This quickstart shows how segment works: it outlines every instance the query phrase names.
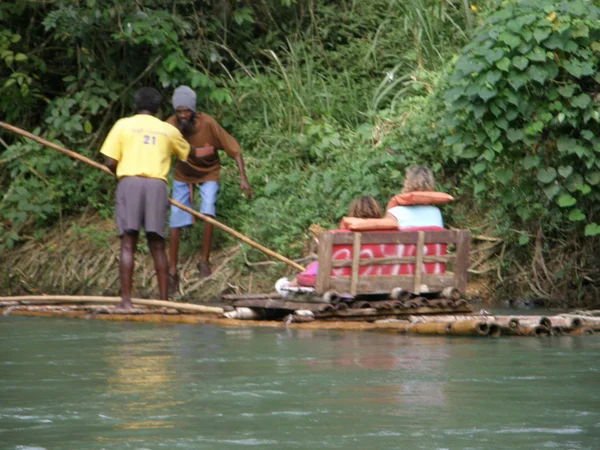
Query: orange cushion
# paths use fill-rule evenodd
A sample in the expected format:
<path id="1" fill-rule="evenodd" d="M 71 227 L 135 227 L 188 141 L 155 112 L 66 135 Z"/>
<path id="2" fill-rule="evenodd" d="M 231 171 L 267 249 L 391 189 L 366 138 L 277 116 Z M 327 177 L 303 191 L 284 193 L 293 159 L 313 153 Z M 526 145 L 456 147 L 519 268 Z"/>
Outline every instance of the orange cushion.
<path id="1" fill-rule="evenodd" d="M 448 194 L 442 192 L 426 191 L 413 191 L 415 192 L 401 193 L 396 195 L 390 199 L 386 208 L 388 210 L 396 206 L 428 205 L 445 204 L 455 199 Z"/>
<path id="2" fill-rule="evenodd" d="M 373 218 L 369 219 L 365 219 L 352 217 L 343 217 L 340 224 L 341 229 L 356 231 L 388 230 L 389 229 L 398 229 L 398 225 L 395 219 L 391 218 L 385 218 L 377 219 Z"/>

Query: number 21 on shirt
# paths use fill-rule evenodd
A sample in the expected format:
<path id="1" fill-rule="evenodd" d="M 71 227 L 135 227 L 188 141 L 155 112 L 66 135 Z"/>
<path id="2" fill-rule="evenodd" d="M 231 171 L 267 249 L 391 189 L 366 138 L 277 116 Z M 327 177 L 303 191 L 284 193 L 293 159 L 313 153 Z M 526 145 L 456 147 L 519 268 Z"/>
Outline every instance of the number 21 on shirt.
<path id="1" fill-rule="evenodd" d="M 149 144 L 155 145 L 156 143 L 156 137 L 154 136 L 144 135 L 144 144 L 147 145 L 151 145 Z"/>

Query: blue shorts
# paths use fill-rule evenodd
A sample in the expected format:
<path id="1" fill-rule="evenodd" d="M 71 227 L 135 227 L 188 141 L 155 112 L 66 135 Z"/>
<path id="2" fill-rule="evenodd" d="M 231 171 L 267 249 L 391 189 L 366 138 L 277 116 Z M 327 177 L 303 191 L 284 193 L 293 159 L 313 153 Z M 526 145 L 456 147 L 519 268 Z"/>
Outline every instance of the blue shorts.
<path id="1" fill-rule="evenodd" d="M 208 181 L 203 183 L 197 184 L 200 192 L 201 200 L 200 213 L 208 216 L 215 217 L 216 213 L 215 206 L 219 184 L 215 181 Z M 190 199 L 190 190 L 192 185 L 179 181 L 173 180 L 172 191 L 172 198 L 176 201 L 190 208 L 193 208 Z M 171 212 L 169 224 L 171 228 L 180 228 L 193 225 L 192 215 L 171 204 Z"/>

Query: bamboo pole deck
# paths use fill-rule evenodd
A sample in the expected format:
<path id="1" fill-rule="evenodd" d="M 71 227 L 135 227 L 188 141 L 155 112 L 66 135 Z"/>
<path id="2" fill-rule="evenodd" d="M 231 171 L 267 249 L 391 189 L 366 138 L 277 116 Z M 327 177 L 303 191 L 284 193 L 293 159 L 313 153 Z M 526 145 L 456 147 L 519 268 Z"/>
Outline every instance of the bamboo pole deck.
<path id="1" fill-rule="evenodd" d="M 295 314 L 286 315 L 289 320 L 253 320 L 231 319 L 224 317 L 220 308 L 138 299 L 137 305 L 143 306 L 146 310 L 114 313 L 104 305 L 117 303 L 121 300 L 117 297 L 93 301 L 89 298 L 66 304 L 31 303 L 30 297 L 0 297 L 0 314 L 6 315 L 48 317 L 154 323 L 166 323 L 200 325 L 206 324 L 227 327 L 258 327 L 279 328 L 288 327 L 293 329 L 314 330 L 374 331 L 413 335 L 466 336 L 496 338 L 501 335 L 541 337 L 567 334 L 574 335 L 591 335 L 600 331 L 600 317 L 580 315 L 534 316 L 518 316 L 519 320 L 509 316 L 497 316 L 462 313 L 440 313 L 429 315 L 422 307 L 417 314 L 385 318 L 378 316 L 371 317 L 369 321 L 359 320 L 352 315 L 362 310 L 345 310 L 338 317 L 331 316 L 324 320 L 317 318 L 308 318 Z M 560 330 L 542 324 L 540 318 L 545 318 L 556 325 Z"/>
<path id="2" fill-rule="evenodd" d="M 15 302 L 15 304 L 27 304 L 31 305 L 56 304 L 64 303 L 65 304 L 88 304 L 111 305 L 118 304 L 123 300 L 119 297 L 85 296 L 47 295 L 41 296 L 27 296 L 5 297 L 0 297 L 0 303 L 5 302 Z M 171 308 L 182 311 L 192 311 L 197 313 L 220 314 L 224 314 L 224 309 L 220 307 L 212 307 L 208 306 L 159 300 L 140 299 L 136 298 L 131 300 L 134 305 Z"/>

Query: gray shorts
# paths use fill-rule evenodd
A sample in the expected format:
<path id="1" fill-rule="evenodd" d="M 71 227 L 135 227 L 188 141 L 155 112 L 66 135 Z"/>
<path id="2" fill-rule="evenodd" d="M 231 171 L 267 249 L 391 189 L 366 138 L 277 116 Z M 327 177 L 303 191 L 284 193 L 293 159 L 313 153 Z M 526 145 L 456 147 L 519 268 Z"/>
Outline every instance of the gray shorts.
<path id="1" fill-rule="evenodd" d="M 155 233 L 164 238 L 165 234 L 168 203 L 167 185 L 162 179 L 139 177 L 123 177 L 118 183 L 116 192 L 115 211 L 117 230 L 120 237 L 126 233 L 134 231 L 138 232 L 143 227 L 146 233 Z"/>

